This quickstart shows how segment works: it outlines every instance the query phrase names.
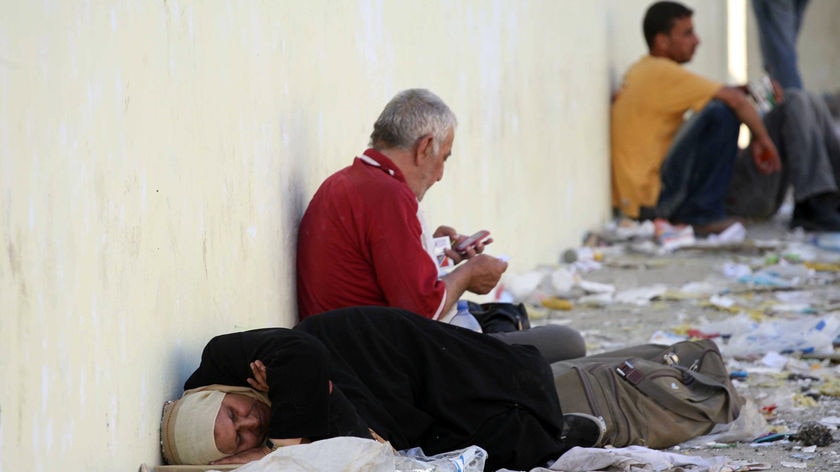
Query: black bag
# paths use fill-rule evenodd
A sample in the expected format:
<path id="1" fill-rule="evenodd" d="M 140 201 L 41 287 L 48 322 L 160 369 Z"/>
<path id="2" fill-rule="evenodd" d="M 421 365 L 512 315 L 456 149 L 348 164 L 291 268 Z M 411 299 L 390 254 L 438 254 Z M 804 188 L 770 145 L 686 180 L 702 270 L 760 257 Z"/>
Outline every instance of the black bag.
<path id="1" fill-rule="evenodd" d="M 530 328 L 530 324 L 526 308 L 523 304 L 516 304 L 496 302 L 486 303 L 480 304 L 472 302 L 468 302 L 468 307 L 469 311 L 478 321 L 484 333 L 506 332 L 526 330 Z"/>
<path id="2" fill-rule="evenodd" d="M 726 424 L 736 419 L 744 400 L 737 392 L 730 380 L 726 365 L 715 343 L 709 340 L 682 341 L 670 346 L 649 344 L 551 364 L 562 411 L 586 413 L 603 418 L 608 429 L 603 443 L 618 447 L 637 444 L 653 448 L 666 448 L 709 432 L 716 424 Z"/>

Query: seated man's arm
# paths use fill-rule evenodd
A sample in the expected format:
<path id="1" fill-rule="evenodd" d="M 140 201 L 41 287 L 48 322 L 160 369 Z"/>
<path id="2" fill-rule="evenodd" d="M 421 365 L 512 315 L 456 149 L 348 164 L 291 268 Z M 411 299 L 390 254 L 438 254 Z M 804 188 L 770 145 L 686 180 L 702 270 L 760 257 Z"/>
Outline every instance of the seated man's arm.
<path id="1" fill-rule="evenodd" d="M 752 143 L 751 150 L 753 159 L 758 170 L 763 174 L 767 174 L 779 171 L 781 167 L 781 163 L 776 146 L 771 140 L 762 120 L 755 108 L 748 99 L 746 93 L 739 87 L 724 86 L 717 91 L 714 97 L 729 106 L 740 120 L 752 131 Z"/>
<path id="2" fill-rule="evenodd" d="M 444 312 L 448 312 L 465 291 L 481 294 L 489 293 L 497 284 L 508 264 L 500 259 L 488 255 L 480 254 L 472 257 L 454 270 L 440 279 L 446 284 L 446 300 L 444 306 Z"/>

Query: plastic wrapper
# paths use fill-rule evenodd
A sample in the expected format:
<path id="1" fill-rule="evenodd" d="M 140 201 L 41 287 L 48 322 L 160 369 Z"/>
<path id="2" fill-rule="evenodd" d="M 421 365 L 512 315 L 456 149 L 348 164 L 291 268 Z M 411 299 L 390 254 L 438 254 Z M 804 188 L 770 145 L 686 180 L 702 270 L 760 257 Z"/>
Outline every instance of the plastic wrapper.
<path id="1" fill-rule="evenodd" d="M 487 454 L 481 447 L 471 446 L 464 449 L 444 453 L 432 456 L 426 456 L 421 449 L 417 448 L 401 451 L 399 456 L 396 460 L 395 471 L 402 472 L 483 472 Z"/>
<path id="2" fill-rule="evenodd" d="M 833 353 L 833 341 L 840 333 L 840 317 L 836 314 L 829 314 L 821 317 L 813 316 L 805 316 L 795 319 L 772 319 L 761 322 L 754 321 L 746 315 L 740 315 L 721 322 L 711 323 L 700 327 L 700 331 L 718 333 L 728 339 L 719 348 L 727 356 L 759 356 L 769 352 L 786 353 L 796 352 L 803 353 Z"/>

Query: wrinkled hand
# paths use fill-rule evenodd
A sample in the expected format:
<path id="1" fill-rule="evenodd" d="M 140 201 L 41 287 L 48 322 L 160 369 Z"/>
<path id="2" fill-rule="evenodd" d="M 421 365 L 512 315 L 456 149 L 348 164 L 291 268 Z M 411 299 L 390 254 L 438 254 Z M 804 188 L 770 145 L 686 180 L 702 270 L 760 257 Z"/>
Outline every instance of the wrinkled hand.
<path id="1" fill-rule="evenodd" d="M 450 248 L 446 248 L 444 252 L 456 265 L 461 262 L 472 258 L 479 254 L 483 253 L 485 246 L 493 242 L 493 238 L 491 237 L 483 241 L 479 241 L 469 247 L 463 252 L 458 252 L 454 249 Z M 459 235 L 453 242 L 452 247 L 470 236 L 465 235 Z"/>
<path id="2" fill-rule="evenodd" d="M 769 137 L 765 136 L 761 138 L 754 139 L 751 145 L 751 154 L 756 167 L 761 174 L 766 175 L 781 170 L 781 163 L 776 146 Z"/>
<path id="3" fill-rule="evenodd" d="M 460 235 L 453 227 L 442 225 L 437 228 L 433 235 L 434 238 L 444 237 L 444 236 L 449 238 L 451 245 L 453 245 L 458 241 L 465 239 L 468 236 Z M 444 249 L 445 255 L 451 259 L 456 266 L 458 264 L 467 258 L 450 247 Z"/>
<path id="4" fill-rule="evenodd" d="M 262 459 L 265 456 L 270 452 L 265 446 L 260 446 L 238 453 L 223 458 L 209 463 L 212 465 L 231 464 L 242 464 Z"/>
<path id="5" fill-rule="evenodd" d="M 267 370 L 265 365 L 259 359 L 250 363 L 250 367 L 254 377 L 252 378 L 248 378 L 247 381 L 252 388 L 258 391 L 266 393 L 269 391 L 269 386 L 267 382 Z"/>
<path id="6" fill-rule="evenodd" d="M 449 226 L 439 226 L 432 236 L 436 238 L 445 236 L 450 239 L 451 247 L 444 250 L 444 252 L 453 262 L 456 265 L 465 260 L 471 259 L 478 254 L 483 253 L 485 246 L 493 242 L 492 236 L 469 247 L 463 252 L 459 252 L 453 249 L 454 246 L 469 237 L 468 235 L 459 234 L 455 229 Z"/>
<path id="7" fill-rule="evenodd" d="M 496 285 L 508 266 L 507 262 L 488 255 L 479 254 L 474 256 L 467 263 L 471 273 L 470 281 L 467 287 L 468 291 L 478 294 L 485 294 L 490 292 Z"/>
<path id="8" fill-rule="evenodd" d="M 458 237 L 458 232 L 453 228 L 449 226 L 442 225 L 437 228 L 433 235 L 434 238 L 443 237 L 445 236 L 450 238 L 450 240 L 454 240 Z"/>

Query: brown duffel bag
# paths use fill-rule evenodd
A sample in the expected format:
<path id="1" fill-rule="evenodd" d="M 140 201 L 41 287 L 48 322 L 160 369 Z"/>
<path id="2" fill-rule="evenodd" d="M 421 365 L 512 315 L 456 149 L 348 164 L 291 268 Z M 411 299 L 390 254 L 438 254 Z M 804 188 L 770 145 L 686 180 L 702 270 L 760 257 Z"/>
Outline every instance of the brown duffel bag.
<path id="1" fill-rule="evenodd" d="M 622 447 L 630 445 L 642 445 L 652 448 L 666 448 L 707 433 L 717 424 L 725 424 L 735 420 L 744 401 L 732 384 L 724 361 L 715 343 L 709 340 L 679 342 L 670 346 L 649 344 L 551 364 L 563 413 L 580 412 L 603 418 L 607 429 L 604 439 L 599 445 Z"/>

